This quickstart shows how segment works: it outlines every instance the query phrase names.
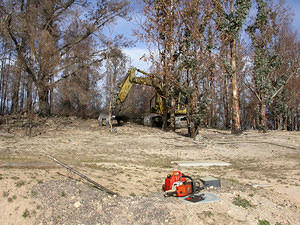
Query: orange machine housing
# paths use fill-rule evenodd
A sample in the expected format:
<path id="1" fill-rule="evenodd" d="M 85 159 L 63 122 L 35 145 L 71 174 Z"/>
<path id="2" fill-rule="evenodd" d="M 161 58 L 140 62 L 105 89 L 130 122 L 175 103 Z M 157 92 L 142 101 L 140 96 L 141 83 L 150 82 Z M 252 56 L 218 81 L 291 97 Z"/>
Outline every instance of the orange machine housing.
<path id="1" fill-rule="evenodd" d="M 184 175 L 179 171 L 174 171 L 170 174 L 168 174 L 168 175 L 165 179 L 165 183 L 163 187 L 163 190 L 166 191 L 171 190 L 173 186 L 174 183 L 180 181 L 185 182 L 186 180 L 186 178 L 181 177 Z"/>
<path id="2" fill-rule="evenodd" d="M 188 195 L 193 193 L 193 190 L 192 183 L 189 182 L 189 183 L 184 184 L 176 187 L 176 196 L 179 197 L 184 197 Z"/>

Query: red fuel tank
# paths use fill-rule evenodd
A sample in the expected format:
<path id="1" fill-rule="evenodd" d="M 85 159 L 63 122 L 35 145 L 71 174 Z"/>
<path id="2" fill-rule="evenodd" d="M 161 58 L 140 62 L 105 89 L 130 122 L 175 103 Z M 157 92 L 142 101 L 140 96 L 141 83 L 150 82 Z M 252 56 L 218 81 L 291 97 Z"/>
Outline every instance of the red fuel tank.
<path id="1" fill-rule="evenodd" d="M 181 177 L 184 175 L 179 171 L 173 171 L 170 175 L 169 173 L 165 179 L 165 183 L 163 187 L 164 191 L 166 191 L 171 190 L 174 183 L 179 181 L 184 182 L 186 181 L 186 178 Z"/>

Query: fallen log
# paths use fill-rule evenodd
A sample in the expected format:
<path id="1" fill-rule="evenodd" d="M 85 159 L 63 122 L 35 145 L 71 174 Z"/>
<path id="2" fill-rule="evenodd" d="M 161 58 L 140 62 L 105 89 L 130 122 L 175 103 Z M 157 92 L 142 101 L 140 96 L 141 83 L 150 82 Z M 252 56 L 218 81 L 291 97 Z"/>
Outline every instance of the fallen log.
<path id="1" fill-rule="evenodd" d="M 98 189 L 107 193 L 111 195 L 118 195 L 118 193 L 116 193 L 108 189 L 96 182 L 86 176 L 74 169 L 70 167 L 64 163 L 61 162 L 52 156 L 48 154 L 46 154 L 47 157 L 54 161 L 58 164 L 62 166 L 72 172 L 84 179 L 95 186 Z"/>

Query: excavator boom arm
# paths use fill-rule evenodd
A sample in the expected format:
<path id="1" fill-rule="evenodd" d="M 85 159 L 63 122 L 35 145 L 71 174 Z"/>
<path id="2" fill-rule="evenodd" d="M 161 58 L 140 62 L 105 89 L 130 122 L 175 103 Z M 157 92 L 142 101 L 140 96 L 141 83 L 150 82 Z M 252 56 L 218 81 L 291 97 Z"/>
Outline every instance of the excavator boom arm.
<path id="1" fill-rule="evenodd" d="M 122 104 L 126 99 L 129 93 L 131 88 L 132 88 L 133 84 L 139 84 L 153 87 L 156 89 L 160 90 L 161 88 L 157 78 L 153 79 L 151 79 L 148 77 L 136 77 L 136 72 L 139 72 L 147 76 L 149 76 L 149 74 L 141 70 L 134 68 L 129 69 L 129 70 L 123 83 L 121 83 L 120 87 L 120 91 L 118 97 L 117 104 Z"/>

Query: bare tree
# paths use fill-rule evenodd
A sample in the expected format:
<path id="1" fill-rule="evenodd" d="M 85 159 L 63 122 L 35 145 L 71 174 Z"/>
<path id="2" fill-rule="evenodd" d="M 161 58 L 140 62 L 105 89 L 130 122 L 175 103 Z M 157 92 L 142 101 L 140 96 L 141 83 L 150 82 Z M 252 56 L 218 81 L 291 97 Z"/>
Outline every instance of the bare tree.
<path id="1" fill-rule="evenodd" d="M 258 7 L 258 12 L 254 23 L 247 29 L 251 38 L 254 51 L 254 58 L 253 79 L 254 87 L 248 86 L 255 95 L 259 103 L 259 123 L 260 129 L 267 131 L 266 117 L 267 107 L 273 103 L 273 110 L 279 115 L 283 113 L 282 110 L 287 101 L 286 97 L 287 93 L 284 93 L 284 89 L 289 81 L 296 75 L 299 68 L 299 55 L 294 51 L 297 47 L 291 33 L 289 31 L 287 24 L 288 15 L 284 11 L 281 5 L 276 6 L 270 5 L 265 0 L 256 0 Z"/>
<path id="2" fill-rule="evenodd" d="M 237 78 L 237 72 L 236 74 L 237 65 L 236 44 L 236 40 L 238 36 L 239 32 L 242 27 L 250 9 L 252 1 L 250 0 L 227 0 L 222 2 L 215 0 L 213 0 L 214 4 L 216 8 L 217 16 L 216 22 L 221 33 L 222 38 L 229 43 L 231 57 L 230 66 L 228 71 L 230 75 L 231 79 L 232 91 L 232 133 L 237 134 L 241 132 L 240 117 L 239 98 Z"/>
<path id="3" fill-rule="evenodd" d="M 0 8 L 2 16 L 5 21 L 4 25 L 8 36 L 14 44 L 14 50 L 16 51 L 18 59 L 23 65 L 24 69 L 29 75 L 31 79 L 37 88 L 39 100 L 39 114 L 46 116 L 50 114 L 49 92 L 60 80 L 66 78 L 59 74 L 68 67 L 73 66 L 64 63 L 64 59 L 68 53 L 80 43 L 89 37 L 94 33 L 100 30 L 107 24 L 119 16 L 125 16 L 128 9 L 128 2 L 124 0 L 117 0 L 111 1 L 101 0 L 94 4 L 88 6 L 84 1 L 70 0 L 45 0 L 39 1 L 35 0 L 29 1 L 22 0 L 17 2 L 3 1 Z M 65 29 L 68 22 L 69 15 L 75 13 L 79 18 L 82 14 L 84 27 L 79 33 L 75 33 L 69 32 Z M 90 13 L 83 16 L 83 13 L 88 9 Z M 80 62 L 73 59 L 72 64 Z M 51 83 L 54 76 L 56 81 Z M 93 60 L 98 62 L 98 59 Z"/>
<path id="4" fill-rule="evenodd" d="M 189 135 L 193 138 L 197 133 L 197 128 L 204 125 L 207 126 L 209 118 L 206 113 L 210 111 L 210 109 L 208 109 L 209 95 L 214 99 L 213 71 L 214 69 L 212 48 L 213 50 L 213 44 L 211 38 L 214 34 L 214 29 L 211 23 L 212 14 L 214 10 L 210 2 L 190 1 L 178 2 L 179 14 L 180 14 L 181 26 L 178 32 L 180 36 L 179 39 L 179 65 L 177 70 L 182 71 L 180 78 L 180 83 L 175 85 L 180 87 L 180 91 L 186 95 L 187 117 L 189 131 Z M 212 112 L 214 111 L 213 100 L 211 100 Z"/>
<path id="5" fill-rule="evenodd" d="M 144 9 L 144 13 L 147 19 L 143 25 L 142 24 L 143 33 L 139 33 L 140 37 L 151 44 L 153 44 L 159 53 L 159 60 L 155 62 L 156 71 L 153 73 L 161 82 L 161 90 L 158 94 L 162 97 L 163 121 L 163 129 L 167 130 L 167 123 L 168 115 L 170 112 L 171 118 L 171 129 L 175 130 L 175 100 L 174 93 L 175 91 L 172 82 L 176 80 L 175 67 L 176 58 L 175 57 L 176 48 L 175 43 L 177 32 L 176 34 L 177 24 L 178 11 L 175 4 L 176 0 L 172 0 L 154 1 L 144 0 L 145 7 Z"/>

